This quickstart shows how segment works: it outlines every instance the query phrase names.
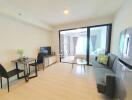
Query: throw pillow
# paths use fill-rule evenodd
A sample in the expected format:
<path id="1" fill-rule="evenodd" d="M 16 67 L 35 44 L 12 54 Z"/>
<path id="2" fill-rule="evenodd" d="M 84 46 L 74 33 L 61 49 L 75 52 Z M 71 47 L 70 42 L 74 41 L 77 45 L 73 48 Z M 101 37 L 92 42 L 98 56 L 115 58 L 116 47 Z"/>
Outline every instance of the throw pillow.
<path id="1" fill-rule="evenodd" d="M 104 54 L 99 54 L 98 59 L 97 57 L 97 62 L 101 64 L 107 65 L 108 63 L 108 56 Z"/>

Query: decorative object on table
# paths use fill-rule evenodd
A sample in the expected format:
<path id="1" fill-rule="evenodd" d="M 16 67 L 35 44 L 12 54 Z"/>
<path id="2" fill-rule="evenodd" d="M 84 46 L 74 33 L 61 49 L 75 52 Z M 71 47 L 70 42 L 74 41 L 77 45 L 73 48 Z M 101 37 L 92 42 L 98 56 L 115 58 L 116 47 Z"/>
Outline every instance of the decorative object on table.
<path id="1" fill-rule="evenodd" d="M 106 65 L 108 64 L 108 56 L 104 54 L 99 54 L 97 60 L 98 63 Z"/>
<path id="2" fill-rule="evenodd" d="M 20 57 L 21 58 L 25 57 L 23 56 L 24 52 L 24 50 L 22 49 L 18 49 L 17 52 Z"/>
<path id="3" fill-rule="evenodd" d="M 21 57 L 17 60 L 21 62 L 24 61 L 28 60 L 28 57 L 23 57 L 25 56 Z"/>

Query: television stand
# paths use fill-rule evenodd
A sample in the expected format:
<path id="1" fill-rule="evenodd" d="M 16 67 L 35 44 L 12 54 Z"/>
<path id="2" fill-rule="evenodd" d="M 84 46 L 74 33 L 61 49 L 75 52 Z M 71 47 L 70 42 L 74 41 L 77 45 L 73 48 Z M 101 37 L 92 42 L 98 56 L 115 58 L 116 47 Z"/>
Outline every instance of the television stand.
<path id="1" fill-rule="evenodd" d="M 43 61 L 44 59 L 44 66 L 46 67 L 51 65 L 57 62 L 57 58 L 56 55 L 46 55 L 48 56 L 44 56 Z"/>

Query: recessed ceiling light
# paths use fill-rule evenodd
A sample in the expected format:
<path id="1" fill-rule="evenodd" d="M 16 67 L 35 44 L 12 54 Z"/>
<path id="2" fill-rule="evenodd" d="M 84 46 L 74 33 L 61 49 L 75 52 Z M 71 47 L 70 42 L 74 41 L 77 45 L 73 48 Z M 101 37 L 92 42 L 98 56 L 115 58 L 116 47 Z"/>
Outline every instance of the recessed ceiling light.
<path id="1" fill-rule="evenodd" d="M 19 16 L 23 15 L 21 14 L 23 13 L 18 13 Z"/>
<path id="2" fill-rule="evenodd" d="M 69 14 L 69 10 L 65 9 L 64 11 L 64 15 L 68 15 Z"/>

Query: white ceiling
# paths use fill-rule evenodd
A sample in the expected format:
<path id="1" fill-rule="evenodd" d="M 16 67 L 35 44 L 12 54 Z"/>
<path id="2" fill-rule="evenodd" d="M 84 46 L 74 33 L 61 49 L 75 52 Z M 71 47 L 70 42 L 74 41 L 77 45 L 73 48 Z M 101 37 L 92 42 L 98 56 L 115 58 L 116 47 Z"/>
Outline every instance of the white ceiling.
<path id="1" fill-rule="evenodd" d="M 92 18 L 96 18 L 101 17 L 114 15 L 119 9 L 125 0 L 0 0 L 0 8 L 4 9 L 4 11 L 9 12 L 7 13 L 14 15 L 12 16 L 17 16 L 26 19 L 28 15 L 28 19 L 35 22 L 39 21 L 40 23 L 41 21 L 41 25 L 51 25 L 53 26 L 68 23 L 83 20 Z M 63 15 L 63 11 L 64 9 L 68 9 L 70 12 L 68 16 Z M 18 15 L 18 13 L 21 13 L 21 15 Z"/>

